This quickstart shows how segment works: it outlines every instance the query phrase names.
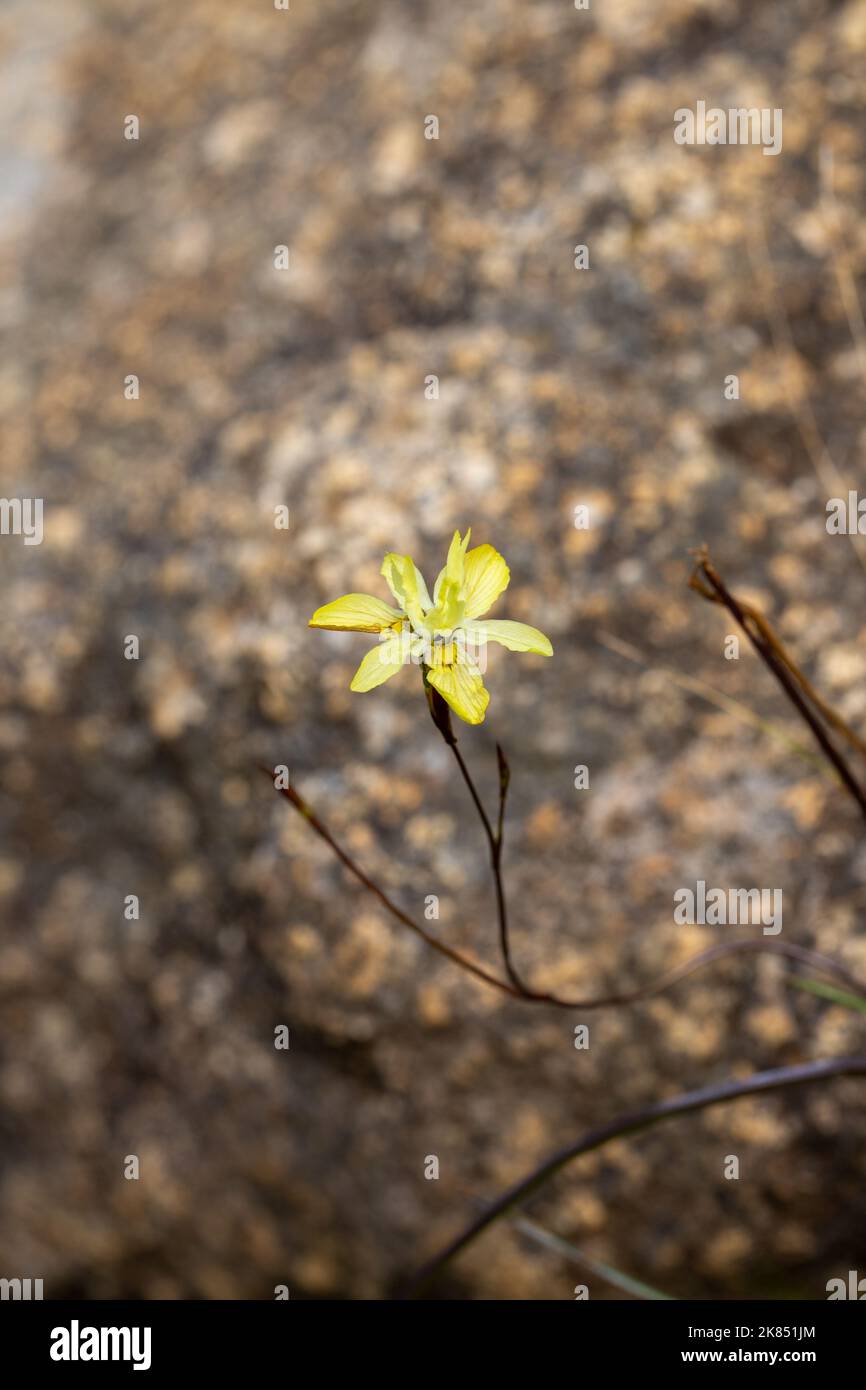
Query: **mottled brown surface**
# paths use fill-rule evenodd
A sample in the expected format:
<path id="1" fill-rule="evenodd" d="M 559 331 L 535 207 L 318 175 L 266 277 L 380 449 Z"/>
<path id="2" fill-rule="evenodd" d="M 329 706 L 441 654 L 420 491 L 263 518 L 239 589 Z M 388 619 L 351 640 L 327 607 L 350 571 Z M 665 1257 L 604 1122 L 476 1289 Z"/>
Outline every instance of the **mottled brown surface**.
<path id="1" fill-rule="evenodd" d="M 297 1297 L 379 1298 L 490 1196 L 552 1148 L 620 1109 L 753 1069 L 864 1049 L 864 1019 L 790 989 L 777 961 L 727 962 L 647 1006 L 583 1018 L 504 1001 L 425 949 L 363 895 L 254 768 L 285 761 L 306 797 L 410 912 L 438 893 L 442 938 L 494 961 L 495 927 L 481 833 L 410 671 L 367 697 L 346 688 L 367 639 L 307 631 L 312 609 L 350 588 L 386 593 L 377 571 L 385 550 L 409 551 L 433 574 L 456 525 L 505 552 L 513 579 L 495 614 L 534 622 L 553 636 L 554 660 L 491 653 L 489 721 L 461 744 L 492 798 L 495 737 L 507 746 L 514 776 L 506 861 L 518 958 L 538 986 L 594 993 L 656 974 L 729 930 L 674 927 L 671 894 L 686 883 L 783 888 L 786 940 L 817 946 L 865 975 L 863 825 L 820 767 L 670 676 L 697 678 L 807 743 L 754 656 L 723 660 L 727 620 L 686 589 L 689 547 L 706 540 L 729 583 L 761 603 L 821 688 L 859 728 L 866 723 L 863 544 L 825 534 L 828 470 L 837 467 L 844 488 L 863 485 L 864 371 L 844 306 L 866 275 L 863 156 L 866 1 L 610 0 L 580 14 L 566 0 L 294 1 L 287 15 L 258 0 L 28 5 L 19 0 L 0 15 L 7 140 L 2 149 L 2 491 L 45 497 L 45 544 L 2 537 L 1 671 L 2 1275 L 44 1276 L 47 1296 L 270 1297 L 281 1282 Z M 826 1279 L 864 1265 L 863 1085 L 853 1081 L 705 1113 L 584 1159 L 533 1206 L 533 1217 L 589 1252 L 683 1297 L 823 1296 Z M 582 1273 L 503 1227 L 456 1264 L 445 1290 L 462 1297 L 569 1298 Z M 697 101 L 784 108 L 784 152 L 676 146 L 672 111 Z M 836 210 L 820 192 L 820 149 L 832 152 Z M 590 1020 L 591 1049 L 576 1053 L 571 1031 Z M 275 1024 L 291 1025 L 291 1052 L 274 1052 Z M 590 765 L 591 790 L 573 791 L 574 764 Z M 591 504 L 592 530 L 573 529 L 574 506 Z M 273 270 L 274 246 L 291 247 L 291 271 Z M 721 1177 L 728 1153 L 741 1157 L 740 1183 Z M 726 374 L 740 374 L 741 401 L 723 399 Z M 277 503 L 291 507 L 291 531 L 272 528 Z M 123 919 L 128 893 L 141 895 L 141 921 Z M 126 114 L 140 116 L 141 140 L 122 139 Z M 572 268 L 576 243 L 590 246 L 590 271 Z M 140 636 L 141 660 L 123 660 L 126 634 Z M 426 1154 L 439 1155 L 440 1182 L 423 1180 Z M 141 400 L 123 399 L 127 373 L 140 375 Z M 121 1176 L 129 1153 L 141 1157 L 140 1182 Z M 429 113 L 442 122 L 439 142 L 422 138 Z M 441 377 L 441 399 L 424 399 L 429 373 Z M 810 435 L 811 410 L 833 464 Z"/>

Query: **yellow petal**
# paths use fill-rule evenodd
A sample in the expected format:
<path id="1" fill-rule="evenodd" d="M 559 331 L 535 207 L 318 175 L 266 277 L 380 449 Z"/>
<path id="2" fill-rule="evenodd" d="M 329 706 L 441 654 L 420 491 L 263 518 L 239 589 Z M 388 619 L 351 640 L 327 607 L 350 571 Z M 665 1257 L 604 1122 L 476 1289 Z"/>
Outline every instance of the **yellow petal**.
<path id="1" fill-rule="evenodd" d="M 456 662 L 451 665 L 440 665 L 428 670 L 427 677 L 429 684 L 437 690 L 460 718 L 470 724 L 479 724 L 484 721 L 489 695 L 483 684 L 482 676 L 475 667 L 465 662 Z"/>
<path id="2" fill-rule="evenodd" d="M 354 676 L 349 688 L 356 693 L 364 693 L 379 686 L 401 670 L 404 663 L 404 645 L 402 636 L 398 633 L 394 637 L 379 643 L 366 654 Z"/>
<path id="3" fill-rule="evenodd" d="M 450 632 L 462 622 L 465 610 L 460 583 L 446 576 L 438 588 L 437 606 L 430 610 L 425 617 L 425 627 L 432 632 Z"/>
<path id="4" fill-rule="evenodd" d="M 450 544 L 445 566 L 439 573 L 434 588 L 434 603 L 439 605 L 442 586 L 446 579 L 450 580 L 456 587 L 458 591 L 463 588 L 466 552 L 472 529 L 468 528 L 465 537 L 461 539 L 459 531 L 455 531 L 454 535 Z"/>
<path id="5" fill-rule="evenodd" d="M 550 641 L 541 631 L 527 624 L 506 620 L 485 619 L 480 621 L 466 621 L 461 629 L 476 642 L 495 641 L 513 652 L 531 652 L 551 657 L 553 650 Z"/>
<path id="6" fill-rule="evenodd" d="M 423 617 L 423 611 L 432 606 L 425 582 L 421 573 L 415 565 L 410 556 L 402 556 L 395 553 L 388 553 L 385 557 L 380 571 L 386 581 L 393 596 L 415 625 L 420 627 Z"/>
<path id="7" fill-rule="evenodd" d="M 465 615 L 468 619 L 478 618 L 485 613 L 506 588 L 509 582 L 510 574 L 505 559 L 490 545 L 486 544 L 475 548 L 466 555 L 464 575 Z"/>
<path id="8" fill-rule="evenodd" d="M 308 626 L 335 631 L 343 630 L 376 633 L 392 625 L 403 616 L 400 610 L 393 608 L 376 597 L 364 594 L 353 593 L 344 596 L 316 610 Z"/>

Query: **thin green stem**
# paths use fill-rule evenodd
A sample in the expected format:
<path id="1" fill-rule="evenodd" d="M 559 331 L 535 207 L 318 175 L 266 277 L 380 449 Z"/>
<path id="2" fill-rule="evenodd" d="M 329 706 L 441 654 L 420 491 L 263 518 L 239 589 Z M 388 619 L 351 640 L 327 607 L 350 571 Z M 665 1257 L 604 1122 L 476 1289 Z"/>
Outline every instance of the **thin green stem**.
<path id="1" fill-rule="evenodd" d="M 648 1301 L 675 1301 L 671 1296 L 589 1255 L 561 1237 L 539 1226 L 525 1217 L 517 1217 L 511 1222 L 516 1230 L 545 1248 L 580 1267 L 586 1268 L 592 1274 L 635 1298 Z"/>
<path id="2" fill-rule="evenodd" d="M 854 1011 L 866 1014 L 866 999 L 861 998 L 843 991 L 823 982 L 799 977 L 791 977 L 788 982 L 792 986 Z"/>

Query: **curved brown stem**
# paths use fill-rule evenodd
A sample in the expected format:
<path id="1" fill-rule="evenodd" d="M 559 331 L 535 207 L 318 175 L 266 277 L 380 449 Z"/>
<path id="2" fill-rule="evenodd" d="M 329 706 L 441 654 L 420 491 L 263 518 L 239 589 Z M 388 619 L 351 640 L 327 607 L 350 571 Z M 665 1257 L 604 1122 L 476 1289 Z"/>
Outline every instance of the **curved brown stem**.
<path id="1" fill-rule="evenodd" d="M 847 979 L 861 994 L 866 992 L 864 984 L 856 981 L 839 964 L 816 952 L 788 943 L 748 940 L 720 943 L 705 950 L 657 980 L 631 990 L 594 999 L 565 999 L 547 992 L 536 991 L 526 984 L 514 963 L 510 944 L 502 868 L 502 855 L 505 802 L 510 781 L 510 770 L 501 745 L 496 745 L 499 774 L 499 808 L 497 829 L 495 833 L 468 768 L 460 752 L 453 730 L 448 706 L 437 692 L 425 683 L 434 723 L 453 753 L 478 813 L 489 845 L 496 896 L 500 946 L 512 993 L 524 1000 L 557 1007 L 584 1011 L 605 1007 L 629 1005 L 652 997 L 706 966 L 729 955 L 744 953 L 769 953 L 797 961 L 821 972 Z"/>
<path id="2" fill-rule="evenodd" d="M 433 949 L 486 983 L 515 996 L 517 992 L 484 968 L 431 935 L 403 911 L 356 863 L 337 841 L 305 800 L 291 787 L 275 789 L 285 796 L 316 833 L 327 843 L 336 856 L 356 879 L 399 921 L 422 939 Z M 263 765 L 259 765 L 273 786 L 273 772 Z"/>
<path id="3" fill-rule="evenodd" d="M 631 990 L 587 999 L 570 999 L 531 989 L 500 978 L 482 966 L 440 941 L 407 914 L 362 870 L 295 789 L 276 788 L 324 841 L 352 875 L 402 924 L 422 939 L 430 947 L 486 984 L 515 999 L 564 1009 L 585 1011 L 640 1002 L 664 991 L 706 966 L 729 955 L 763 953 L 785 957 L 844 982 L 854 992 L 866 997 L 866 985 L 836 962 L 820 954 L 792 944 L 751 939 L 720 943 L 701 952 L 656 980 Z M 274 786 L 273 772 L 261 764 L 260 769 Z"/>
<path id="4" fill-rule="evenodd" d="M 508 777 L 502 766 L 507 768 L 501 748 L 497 745 L 500 770 L 500 797 L 497 830 L 494 831 L 455 738 L 450 746 L 480 817 L 488 841 L 496 898 L 500 947 L 507 975 L 511 982 L 520 993 L 526 995 L 527 989 L 513 964 L 508 931 L 507 909 L 502 872 L 502 859 L 505 799 L 508 785 Z"/>
<path id="5" fill-rule="evenodd" d="M 844 1075 L 866 1075 L 866 1056 L 853 1056 L 819 1061 L 757 1073 L 744 1081 L 730 1081 L 698 1089 L 621 1116 L 584 1134 L 581 1138 L 556 1151 L 492 1203 L 413 1277 L 404 1292 L 404 1297 L 416 1297 L 445 1265 L 499 1219 L 537 1190 L 569 1162 L 616 1139 L 639 1132 L 665 1120 L 751 1095 L 773 1091 Z"/>

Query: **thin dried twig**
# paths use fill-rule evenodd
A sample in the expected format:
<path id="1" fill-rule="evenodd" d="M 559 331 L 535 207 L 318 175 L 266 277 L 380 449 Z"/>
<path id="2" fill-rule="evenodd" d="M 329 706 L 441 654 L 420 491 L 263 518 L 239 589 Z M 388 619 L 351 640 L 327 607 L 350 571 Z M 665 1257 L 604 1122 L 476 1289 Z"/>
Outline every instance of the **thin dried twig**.
<path id="1" fill-rule="evenodd" d="M 859 753 L 866 756 L 866 744 L 817 693 L 797 666 L 764 617 L 757 608 L 734 597 L 711 562 L 707 547 L 695 551 L 696 567 L 689 585 L 704 598 L 721 605 L 729 611 L 810 729 L 823 753 L 866 818 L 866 793 L 822 725 L 821 720 L 842 736 Z"/>

